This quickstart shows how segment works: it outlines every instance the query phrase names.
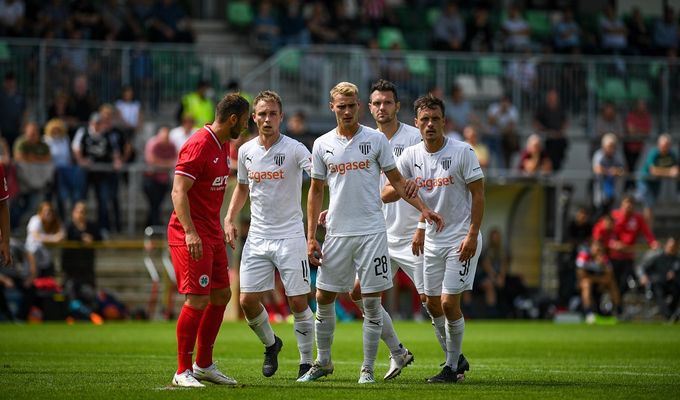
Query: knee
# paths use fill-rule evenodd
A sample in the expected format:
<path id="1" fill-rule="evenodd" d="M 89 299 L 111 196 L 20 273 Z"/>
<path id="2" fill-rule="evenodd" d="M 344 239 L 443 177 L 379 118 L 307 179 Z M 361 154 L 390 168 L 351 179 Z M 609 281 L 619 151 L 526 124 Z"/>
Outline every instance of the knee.
<path id="1" fill-rule="evenodd" d="M 186 296 L 185 304 L 192 308 L 200 310 L 204 310 L 207 306 L 210 300 L 209 295 L 194 295 L 190 294 Z"/>
<path id="2" fill-rule="evenodd" d="M 294 296 L 289 299 L 289 305 L 293 313 L 300 313 L 304 311 L 308 308 L 308 304 L 306 295 L 303 295 L 299 296 Z"/>
<path id="3" fill-rule="evenodd" d="M 257 296 L 251 293 L 241 293 L 239 301 L 240 305 L 246 314 L 251 314 L 261 311 L 261 304 L 259 296 Z"/>
<path id="4" fill-rule="evenodd" d="M 210 298 L 210 302 L 215 305 L 223 306 L 227 305 L 231 298 L 231 290 L 228 288 L 224 288 L 222 289 L 217 289 L 211 290 Z"/>

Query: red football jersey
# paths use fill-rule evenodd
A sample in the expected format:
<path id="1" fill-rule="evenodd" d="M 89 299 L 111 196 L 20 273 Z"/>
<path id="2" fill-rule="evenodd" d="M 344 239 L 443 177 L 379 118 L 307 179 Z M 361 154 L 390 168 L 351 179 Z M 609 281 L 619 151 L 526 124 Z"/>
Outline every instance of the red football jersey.
<path id="1" fill-rule="evenodd" d="M 201 239 L 204 244 L 213 244 L 224 242 L 224 236 L 221 224 L 220 211 L 228 182 L 229 166 L 229 141 L 221 144 L 208 124 L 203 129 L 199 130 L 192 135 L 181 149 L 175 169 L 175 174 L 179 174 L 194 180 L 193 186 L 189 189 L 188 194 L 191 218 Z M 168 225 L 168 244 L 173 245 L 180 245 L 185 244 L 185 232 L 174 210 Z"/>
<path id="2" fill-rule="evenodd" d="M 4 167 L 0 164 L 0 201 L 7 200 L 9 197 L 8 189 L 8 185 L 5 173 Z"/>

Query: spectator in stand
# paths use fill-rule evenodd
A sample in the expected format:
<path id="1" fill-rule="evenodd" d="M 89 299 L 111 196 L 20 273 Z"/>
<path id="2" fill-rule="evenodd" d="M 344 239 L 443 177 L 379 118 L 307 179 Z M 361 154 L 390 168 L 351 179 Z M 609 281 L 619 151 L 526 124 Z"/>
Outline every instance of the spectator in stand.
<path id="1" fill-rule="evenodd" d="M 645 161 L 640 171 L 638 182 L 637 199 L 643 203 L 643 213 L 649 226 L 653 226 L 653 208 L 659 195 L 662 183 L 664 179 L 677 179 L 680 175 L 680 166 L 678 156 L 672 149 L 672 140 L 670 134 L 664 133 L 657 140 L 657 146 L 649 152 Z"/>
<path id="2" fill-rule="evenodd" d="M 163 224 L 165 219 L 161 219 L 162 205 L 170 186 L 169 172 L 174 168 L 177 158 L 178 152 L 175 146 L 169 139 L 169 128 L 166 126 L 161 126 L 155 135 L 147 141 L 145 148 L 144 157 L 147 167 L 151 167 L 144 173 L 144 192 L 147 198 L 149 208 L 146 223 L 147 226 L 159 226 Z"/>
<path id="3" fill-rule="evenodd" d="M 61 264 L 64 275 L 64 290 L 67 297 L 75 307 L 75 314 L 84 314 L 89 317 L 95 322 L 98 316 L 91 313 L 96 308 L 96 285 L 95 260 L 96 254 L 94 249 L 87 246 L 102 239 L 101 233 L 97 224 L 88 220 L 87 207 L 85 201 L 77 201 L 73 207 L 71 214 L 71 219 L 67 226 L 66 233 L 67 240 L 80 242 L 84 245 L 80 247 L 69 247 L 62 249 Z"/>
<path id="4" fill-rule="evenodd" d="M 536 134 L 532 134 L 527 139 L 526 145 L 520 156 L 519 170 L 523 176 L 534 176 L 551 174 L 553 170 L 552 163 L 545 150 L 543 150 L 540 136 Z"/>
<path id="5" fill-rule="evenodd" d="M 289 117 L 288 118 L 286 124 L 285 134 L 301 142 L 311 151 L 314 140 L 318 137 L 309 131 L 306 125 L 306 116 L 303 110 L 298 110 Z"/>
<path id="6" fill-rule="evenodd" d="M 467 125 L 463 130 L 463 136 L 466 142 L 471 146 L 475 153 L 483 170 L 485 170 L 489 167 L 491 158 L 489 150 L 487 146 L 479 141 L 479 136 L 476 128 L 472 125 Z"/>
<path id="7" fill-rule="evenodd" d="M 118 40 L 128 42 L 134 41 L 144 36 L 144 30 L 128 5 L 124 2 L 117 0 L 105 0 L 99 5 L 98 10 L 101 15 L 107 31 L 106 35 L 106 39 L 113 40 Z"/>
<path id="8" fill-rule="evenodd" d="M 570 54 L 580 52 L 581 40 L 581 30 L 578 22 L 574 20 L 573 10 L 569 7 L 566 7 L 563 12 L 561 20 L 555 25 L 554 32 L 554 44 L 557 52 Z"/>
<path id="9" fill-rule="evenodd" d="M 184 113 L 180 125 L 170 130 L 169 135 L 169 139 L 174 145 L 177 151 L 179 152 L 184 144 L 189 138 L 197 129 L 195 127 L 195 121 L 193 117 L 188 113 Z"/>
<path id="10" fill-rule="evenodd" d="M 25 125 L 23 134 L 14 142 L 13 155 L 16 166 L 17 179 L 19 186 L 19 194 L 11 208 L 11 224 L 13 229 L 23 224 L 22 217 L 28 210 L 35 210 L 39 202 L 45 199 L 47 192 L 47 187 L 53 177 L 54 167 L 48 145 L 42 140 L 38 123 L 30 122 Z"/>
<path id="11" fill-rule="evenodd" d="M 73 81 L 73 90 L 69 97 L 67 115 L 75 117 L 75 123 L 79 126 L 87 124 L 91 114 L 97 110 L 98 104 L 93 94 L 89 91 L 87 77 L 84 75 L 77 75 Z"/>
<path id="12" fill-rule="evenodd" d="M 94 188 L 96 196 L 98 209 L 98 220 L 102 229 L 102 235 L 105 239 L 111 229 L 109 214 L 109 201 L 113 196 L 117 197 L 117 193 L 113 193 L 114 184 L 111 180 L 116 179 L 116 171 L 122 167 L 122 163 L 118 143 L 114 142 L 114 138 L 106 133 L 110 130 L 109 122 L 104 120 L 99 113 L 94 113 L 90 119 L 90 123 L 87 127 L 83 127 L 78 130 L 72 142 L 72 151 L 77 162 L 87 173 L 87 186 Z"/>
<path id="13" fill-rule="evenodd" d="M 466 29 L 464 20 L 459 11 L 457 3 L 453 1 L 449 1 L 440 16 L 434 24 L 432 33 L 433 41 L 432 45 L 433 49 L 443 51 L 461 51 L 465 42 Z"/>
<path id="14" fill-rule="evenodd" d="M 664 9 L 663 18 L 656 21 L 653 32 L 653 45 L 658 56 L 667 56 L 670 50 L 677 50 L 680 38 L 680 28 L 676 19 L 674 9 L 668 5 Z"/>
<path id="15" fill-rule="evenodd" d="M 616 14 L 616 10 L 612 4 L 607 4 L 604 14 L 600 19 L 599 23 L 600 35 L 600 47 L 602 52 L 608 54 L 622 54 L 626 49 L 628 44 L 627 37 L 627 30 L 626 26 L 620 18 Z"/>
<path id="16" fill-rule="evenodd" d="M 537 109 L 534 119 L 534 125 L 537 132 L 541 134 L 545 142 L 545 149 L 551 161 L 553 170 L 558 171 L 561 169 L 569 143 L 566 134 L 566 130 L 568 123 L 566 112 L 560 103 L 558 91 L 554 89 L 549 89 L 545 96 L 545 103 Z"/>
<path id="17" fill-rule="evenodd" d="M 48 108 L 47 115 L 48 120 L 59 119 L 65 124 L 69 135 L 73 134 L 78 127 L 78 122 L 76 117 L 69 114 L 69 97 L 63 90 L 58 90 L 55 94 L 54 99 Z"/>
<path id="18" fill-rule="evenodd" d="M 522 16 L 521 11 L 518 5 L 513 3 L 510 6 L 507 19 L 502 22 L 501 28 L 505 36 L 504 43 L 505 50 L 511 52 L 521 52 L 531 47 L 531 43 L 530 39 L 531 31 L 529 26 Z"/>
<path id="19" fill-rule="evenodd" d="M 310 44 L 311 40 L 309 30 L 307 29 L 306 22 L 303 12 L 303 5 L 301 0 L 291 0 L 284 3 L 279 24 L 281 36 L 281 41 L 283 46 L 292 45 L 306 46 Z"/>
<path id="20" fill-rule="evenodd" d="M 628 33 L 628 42 L 630 51 L 635 55 L 646 55 L 650 54 L 652 41 L 650 29 L 645 22 L 639 7 L 635 6 L 632 10 L 631 16 L 626 25 Z"/>
<path id="21" fill-rule="evenodd" d="M 487 7 L 480 4 L 475 9 L 472 21 L 467 24 L 466 42 L 465 47 L 468 51 L 484 53 L 491 52 L 493 49 L 493 44 L 494 34 L 489 21 L 489 11 Z"/>
<path id="22" fill-rule="evenodd" d="M 535 92 L 538 80 L 538 61 L 537 57 L 532 56 L 531 50 L 527 48 L 523 52 L 521 57 L 516 57 L 506 66 L 505 76 L 509 84 L 514 85 L 518 85 L 521 90 L 524 99 L 533 99 L 535 96 Z"/>
<path id="23" fill-rule="evenodd" d="M 0 34 L 3 36 L 13 36 L 20 37 L 26 35 L 25 18 L 25 6 L 24 1 L 18 0 L 4 0 L 0 2 Z"/>
<path id="24" fill-rule="evenodd" d="M 635 279 L 634 268 L 634 263 L 635 255 L 633 246 L 636 244 L 638 236 L 643 235 L 652 249 L 656 249 L 658 244 L 653 234 L 646 223 L 642 215 L 635 211 L 635 201 L 632 196 L 626 195 L 622 199 L 620 208 L 612 211 L 611 214 L 614 226 L 613 229 L 613 237 L 606 243 L 603 237 L 607 232 L 598 224 L 593 231 L 593 239 L 604 241 L 609 251 L 609 257 L 612 263 L 619 291 L 622 296 L 630 288 L 634 286 Z"/>
<path id="25" fill-rule="evenodd" d="M 670 320 L 678 318 L 678 306 L 680 299 L 680 257 L 678 251 L 678 239 L 670 236 L 665 243 L 663 252 L 654 256 L 646 261 L 643 265 L 643 273 L 640 278 L 640 284 L 650 290 L 663 316 Z M 666 300 L 670 295 L 670 301 Z"/>
<path id="26" fill-rule="evenodd" d="M 191 20 L 182 7 L 174 0 L 160 0 L 155 3 L 151 11 L 148 21 L 148 34 L 150 41 L 155 42 L 194 43 L 194 33 L 191 24 Z"/>
<path id="27" fill-rule="evenodd" d="M 44 245 L 47 243 L 56 243 L 65 239 L 65 230 L 54 209 L 50 203 L 45 201 L 39 204 L 36 214 L 31 217 L 28 223 L 25 245 L 31 267 L 31 278 L 55 277 L 55 270 L 52 252 Z"/>
<path id="28" fill-rule="evenodd" d="M 623 160 L 618 151 L 617 142 L 617 136 L 612 133 L 606 133 L 601 140 L 601 148 L 594 153 L 592 160 L 592 169 L 595 176 L 593 191 L 593 201 L 596 208 L 596 216 L 604 215 L 609 212 L 612 207 L 618 200 L 621 190 L 618 184 L 619 178 L 623 176 L 625 170 Z"/>
<path id="29" fill-rule="evenodd" d="M 611 102 L 605 102 L 602 106 L 601 111 L 595 122 L 595 137 L 593 137 L 591 145 L 591 153 L 593 153 L 600 144 L 604 135 L 610 133 L 614 134 L 618 139 L 622 139 L 624 136 L 624 127 L 623 122 L 617 112 L 615 104 Z"/>
<path id="30" fill-rule="evenodd" d="M 455 83 L 451 88 L 449 101 L 445 101 L 446 115 L 451 118 L 454 124 L 454 129 L 458 132 L 462 132 L 465 127 L 475 122 L 475 116 L 474 116 L 471 103 L 464 97 L 464 93 L 462 87 Z"/>
<path id="31" fill-rule="evenodd" d="M 70 7 L 69 18 L 67 25 L 73 32 L 81 32 L 83 40 L 103 40 L 106 33 L 106 26 L 104 25 L 102 17 L 94 5 L 92 1 L 84 0 L 75 0 L 70 2 L 69 7 Z"/>
<path id="32" fill-rule="evenodd" d="M 253 21 L 252 33 L 256 47 L 268 55 L 274 53 L 277 49 L 279 45 L 279 38 L 280 30 L 274 12 L 273 7 L 270 1 L 265 0 L 260 2 L 258 6 L 258 11 Z"/>
<path id="33" fill-rule="evenodd" d="M 315 44 L 332 44 L 337 43 L 339 39 L 338 34 L 332 25 L 329 11 L 323 1 L 316 1 L 311 6 L 311 12 L 309 17 L 307 20 L 307 27 L 310 33 L 311 42 Z"/>
<path id="34" fill-rule="evenodd" d="M 644 142 L 650 135 L 652 131 L 652 117 L 647 108 L 646 102 L 642 99 L 638 99 L 635 104 L 634 108 L 628 112 L 625 120 L 626 128 L 626 133 L 624 137 L 624 156 L 626 163 L 626 172 L 631 176 L 637 169 L 638 160 L 644 148 Z M 634 186 L 634 180 L 630 178 L 626 185 L 626 190 Z"/>
<path id="35" fill-rule="evenodd" d="M 581 296 L 582 307 L 588 324 L 594 323 L 595 319 L 592 288 L 596 286 L 600 291 L 609 293 L 612 303 L 617 314 L 621 312 L 621 303 L 620 294 L 615 279 L 612 265 L 607 256 L 607 251 L 604 244 L 598 240 L 593 240 L 589 247 L 582 248 L 579 252 L 575 262 L 577 267 L 576 274 Z"/>
<path id="36" fill-rule="evenodd" d="M 5 73 L 2 92 L 0 92 L 0 132 L 7 142 L 9 147 L 13 148 L 15 140 L 21 135 L 21 130 L 25 120 L 27 111 L 27 103 L 25 98 L 18 90 L 17 80 L 15 75 L 12 71 Z"/>
<path id="37" fill-rule="evenodd" d="M 498 102 L 492 103 L 487 110 L 488 137 L 487 144 L 494 153 L 500 153 L 502 157 L 496 157 L 500 161 L 497 165 L 501 168 L 510 168 L 513 155 L 519 150 L 519 139 L 517 131 L 517 127 L 519 120 L 519 114 L 516 107 L 512 103 L 509 94 L 503 94 Z M 488 144 L 493 142 L 493 145 Z"/>
<path id="38" fill-rule="evenodd" d="M 127 138 L 134 138 L 137 132 L 141 131 L 143 124 L 143 116 L 142 107 L 140 101 L 135 98 L 135 93 L 133 87 L 130 85 L 125 85 L 122 89 L 121 98 L 115 102 L 115 108 L 120 116 L 121 130 Z"/>
<path id="39" fill-rule="evenodd" d="M 62 220 L 66 220 L 66 213 L 72 206 L 76 202 L 85 198 L 86 181 L 84 171 L 74 162 L 71 149 L 70 140 L 64 121 L 60 119 L 56 118 L 48 121 L 44 129 L 44 140 L 49 147 L 52 160 L 55 166 L 55 176 L 54 180 L 56 191 L 57 208 L 59 216 Z"/>
<path id="40" fill-rule="evenodd" d="M 194 127 L 198 129 L 202 128 L 205 124 L 210 123 L 214 118 L 215 106 L 212 98 L 213 94 L 213 91 L 209 82 L 205 80 L 201 80 L 197 84 L 196 90 L 183 96 L 180 105 L 177 116 L 179 121 L 185 113 L 189 114 L 194 120 Z"/>

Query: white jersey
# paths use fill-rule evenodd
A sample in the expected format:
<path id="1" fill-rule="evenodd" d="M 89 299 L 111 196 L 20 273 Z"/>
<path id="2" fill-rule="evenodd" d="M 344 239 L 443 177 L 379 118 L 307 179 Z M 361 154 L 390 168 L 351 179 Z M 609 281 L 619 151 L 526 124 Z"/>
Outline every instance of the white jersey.
<path id="1" fill-rule="evenodd" d="M 337 133 L 335 128 L 315 140 L 312 152 L 312 178 L 326 180 L 330 190 L 330 201 L 326 224 L 328 236 L 353 236 L 373 234 L 386 231 L 385 220 L 381 210 L 382 204 L 380 197 L 380 171 L 390 171 L 396 167 L 389 142 L 383 134 L 373 129 L 360 125 L 359 129 L 350 141 Z"/>
<path id="2" fill-rule="evenodd" d="M 423 143 L 405 149 L 398 161 L 398 166 L 405 178 L 414 179 L 419 189 L 419 194 L 427 206 L 442 216 L 445 222 L 444 231 L 436 232 L 434 224 L 428 224 L 426 232 L 426 242 L 435 248 L 448 247 L 461 242 L 468 233 L 471 221 L 471 196 L 466 184 L 483 178 L 483 174 L 477 158 L 471 146 L 466 143 L 445 138 L 444 146 L 436 153 L 428 153 Z"/>
<path id="3" fill-rule="evenodd" d="M 303 216 L 301 206 L 301 189 L 303 174 L 303 170 L 310 172 L 311 164 L 311 154 L 303 144 L 282 134 L 278 141 L 267 150 L 260 144 L 258 136 L 247 142 L 240 147 L 238 153 L 238 183 L 249 185 L 250 193 L 251 223 L 249 231 L 249 235 L 261 238 L 274 239 L 281 239 L 304 236 Z"/>
<path id="4" fill-rule="evenodd" d="M 387 227 L 388 240 L 407 239 L 412 238 L 417 226 L 421 213 L 414 207 L 402 199 L 395 202 L 383 204 L 382 208 Z M 419 130 L 412 126 L 401 123 L 398 129 L 389 141 L 391 145 L 395 159 L 397 161 L 405 149 L 421 142 L 422 138 Z M 381 189 L 386 184 L 387 180 L 383 173 L 381 176 Z"/>

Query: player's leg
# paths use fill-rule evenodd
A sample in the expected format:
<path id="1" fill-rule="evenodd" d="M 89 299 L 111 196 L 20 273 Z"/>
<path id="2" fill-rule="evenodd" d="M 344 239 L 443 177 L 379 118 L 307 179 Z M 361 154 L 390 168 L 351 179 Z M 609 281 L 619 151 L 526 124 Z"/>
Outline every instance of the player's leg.
<path id="1" fill-rule="evenodd" d="M 358 268 L 357 272 L 360 282 L 362 293 L 363 312 L 364 316 L 363 325 L 363 342 L 364 358 L 361 369 L 359 383 L 375 383 L 374 374 L 374 368 L 378 347 L 383 329 L 383 315 L 384 309 L 381 304 L 381 296 L 384 291 L 392 287 L 392 273 L 388 250 L 386 233 L 379 233 L 359 237 L 360 242 L 353 260 L 354 265 Z"/>
<path id="2" fill-rule="evenodd" d="M 307 297 L 311 290 L 309 264 L 306 252 L 307 248 L 304 236 L 297 238 L 283 239 L 277 241 L 276 259 L 275 263 L 280 273 L 282 283 L 288 300 L 288 304 L 294 316 L 294 330 L 300 355 L 298 378 L 302 377 L 312 366 L 313 358 L 313 347 L 315 335 L 314 316 L 309 306 Z"/>
<path id="3" fill-rule="evenodd" d="M 268 317 L 268 313 L 262 303 L 262 299 L 265 293 L 274 289 L 274 265 L 270 256 L 267 252 L 269 240 L 249 237 L 244 245 L 241 261 L 240 289 L 241 293 L 239 301 L 249 327 L 257 336 L 265 347 L 265 355 L 262 368 L 263 375 L 270 378 L 278 368 L 278 355 L 283 345 L 281 340 L 275 336 Z"/>

